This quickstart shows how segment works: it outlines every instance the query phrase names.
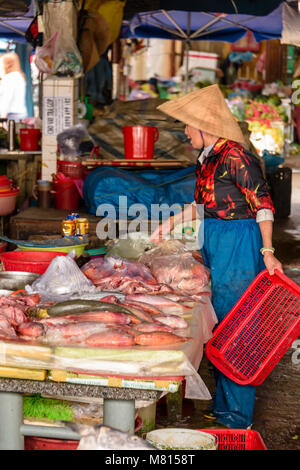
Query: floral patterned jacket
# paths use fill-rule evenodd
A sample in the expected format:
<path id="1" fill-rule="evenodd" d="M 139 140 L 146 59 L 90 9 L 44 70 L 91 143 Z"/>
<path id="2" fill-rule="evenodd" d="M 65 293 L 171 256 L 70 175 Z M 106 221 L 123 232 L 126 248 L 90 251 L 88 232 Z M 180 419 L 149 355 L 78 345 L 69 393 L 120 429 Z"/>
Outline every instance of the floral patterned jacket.
<path id="1" fill-rule="evenodd" d="M 258 158 L 243 148 L 240 144 L 226 139 L 220 138 L 216 143 L 208 154 L 204 159 L 202 165 L 198 160 L 196 168 L 195 202 L 204 205 L 204 213 L 205 217 L 209 217 L 228 220 L 237 219 L 255 218 L 258 210 L 263 209 L 268 209 L 275 212 L 266 181 L 265 181 Z"/>

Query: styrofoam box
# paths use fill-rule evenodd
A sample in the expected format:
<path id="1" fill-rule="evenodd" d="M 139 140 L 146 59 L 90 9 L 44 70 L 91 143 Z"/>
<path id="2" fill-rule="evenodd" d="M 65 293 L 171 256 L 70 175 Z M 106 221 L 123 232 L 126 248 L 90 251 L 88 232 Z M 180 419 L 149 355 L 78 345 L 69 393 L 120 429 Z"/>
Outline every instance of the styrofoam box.
<path id="1" fill-rule="evenodd" d="M 193 83 L 196 83 L 200 81 L 208 81 L 214 84 L 216 80 L 216 71 L 207 69 L 197 68 L 198 69 L 194 69 L 193 72 L 192 79 Z"/>
<path id="2" fill-rule="evenodd" d="M 196 67 L 211 69 L 216 69 L 218 64 L 218 55 L 214 53 L 195 51 L 188 51 L 188 66 L 189 70 Z M 185 51 L 184 56 L 183 65 L 185 68 L 186 60 L 187 56 Z"/>

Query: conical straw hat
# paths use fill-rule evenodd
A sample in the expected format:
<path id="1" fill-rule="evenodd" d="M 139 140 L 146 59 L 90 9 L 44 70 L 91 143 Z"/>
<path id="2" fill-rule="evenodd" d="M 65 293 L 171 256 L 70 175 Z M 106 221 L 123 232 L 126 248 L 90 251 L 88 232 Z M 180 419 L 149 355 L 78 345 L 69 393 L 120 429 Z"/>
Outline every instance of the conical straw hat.
<path id="1" fill-rule="evenodd" d="M 178 120 L 193 127 L 201 130 L 215 136 L 224 138 L 243 143 L 245 142 L 242 131 L 229 108 L 218 85 L 216 84 L 191 92 L 181 97 L 168 101 L 157 107 L 157 109 Z"/>

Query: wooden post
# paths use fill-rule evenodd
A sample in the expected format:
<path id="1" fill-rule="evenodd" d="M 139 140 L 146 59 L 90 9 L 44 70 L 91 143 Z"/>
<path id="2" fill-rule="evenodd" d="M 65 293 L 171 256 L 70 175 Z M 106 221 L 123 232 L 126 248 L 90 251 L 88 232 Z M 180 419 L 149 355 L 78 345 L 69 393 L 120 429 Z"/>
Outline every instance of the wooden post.
<path id="1" fill-rule="evenodd" d="M 112 95 L 112 99 L 114 100 L 119 98 L 120 86 L 120 72 L 121 50 L 121 42 L 119 38 L 112 44 L 112 78 L 113 84 Z"/>

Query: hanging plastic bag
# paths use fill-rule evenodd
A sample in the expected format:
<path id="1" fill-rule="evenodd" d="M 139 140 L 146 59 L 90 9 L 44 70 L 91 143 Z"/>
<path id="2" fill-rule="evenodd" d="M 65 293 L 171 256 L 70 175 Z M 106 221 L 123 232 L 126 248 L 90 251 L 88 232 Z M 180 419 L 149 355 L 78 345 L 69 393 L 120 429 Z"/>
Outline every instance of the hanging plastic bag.
<path id="1" fill-rule="evenodd" d="M 48 41 L 46 41 L 44 45 L 40 47 L 36 47 L 36 56 L 35 63 L 39 71 L 43 73 L 51 74 L 53 70 L 53 65 L 56 43 L 58 34 L 56 31 L 51 37 Z"/>
<path id="2" fill-rule="evenodd" d="M 76 43 L 77 29 L 77 10 L 72 1 L 64 1 L 59 3 L 55 2 L 48 2 L 43 5 L 44 10 L 43 19 L 45 35 L 46 40 L 53 37 L 54 34 L 57 33 L 55 48 L 51 73 L 57 76 L 69 76 L 76 79 L 82 75 L 82 59 Z"/>

